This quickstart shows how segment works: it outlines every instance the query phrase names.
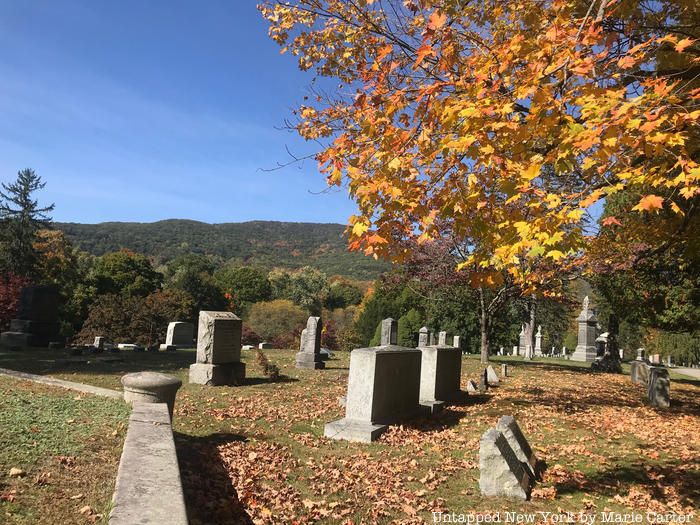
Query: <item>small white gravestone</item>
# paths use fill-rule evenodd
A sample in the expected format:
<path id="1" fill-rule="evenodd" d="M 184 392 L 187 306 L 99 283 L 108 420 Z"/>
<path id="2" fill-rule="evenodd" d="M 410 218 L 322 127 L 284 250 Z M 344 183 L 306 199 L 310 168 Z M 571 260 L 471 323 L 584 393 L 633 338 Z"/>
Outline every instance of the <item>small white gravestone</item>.
<path id="1" fill-rule="evenodd" d="M 511 447 L 508 441 L 501 431 L 491 428 L 484 433 L 480 441 L 479 459 L 480 469 L 480 476 L 479 483 L 481 494 L 487 496 L 504 497 L 525 500 L 529 498 L 532 481 L 528 472 Z"/>

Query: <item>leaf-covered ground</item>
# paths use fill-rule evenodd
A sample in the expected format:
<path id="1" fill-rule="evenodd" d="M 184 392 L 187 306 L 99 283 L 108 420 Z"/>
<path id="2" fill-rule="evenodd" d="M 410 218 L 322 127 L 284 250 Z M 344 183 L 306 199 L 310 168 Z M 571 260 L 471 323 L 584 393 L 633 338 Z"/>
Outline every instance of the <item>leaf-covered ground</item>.
<path id="1" fill-rule="evenodd" d="M 194 360 L 193 352 L 179 352 L 175 355 L 122 354 L 123 362 L 42 366 L 55 376 L 115 388 L 121 374 L 139 367 L 158 369 L 180 376 L 186 383 L 178 394 L 174 425 L 179 461 L 192 525 L 236 523 L 287 524 L 433 523 L 432 512 L 479 513 L 511 512 L 649 512 L 686 514 L 697 509 L 700 492 L 700 382 L 672 374 L 672 408 L 660 412 L 645 405 L 643 388 L 631 383 L 628 375 L 591 374 L 585 365 L 565 361 L 543 360 L 530 363 L 506 357 L 512 374 L 485 395 L 470 395 L 465 402 L 452 406 L 436 417 L 393 427 L 371 446 L 323 439 L 323 425 L 344 415 L 337 399 L 346 393 L 348 354 L 341 354 L 323 371 L 295 370 L 294 351 L 266 351 L 270 360 L 279 364 L 284 378 L 274 383 L 264 377 L 251 352 L 243 352 L 248 366 L 248 383 L 241 387 L 207 387 L 187 384 L 187 364 Z M 514 414 L 537 454 L 548 466 L 529 503 L 483 498 L 479 494 L 478 444 L 482 433 L 502 415 Z M 463 358 L 463 382 L 477 378 L 482 366 L 474 356 Z"/>
<path id="2" fill-rule="evenodd" d="M 179 396 L 176 415 L 181 444 L 194 450 L 181 459 L 188 486 L 203 484 L 220 496 L 212 499 L 207 491 L 191 494 L 192 523 L 233 523 L 232 516 L 257 523 L 433 523 L 432 512 L 581 511 L 692 512 L 697 506 L 700 489 L 700 402 L 700 388 L 691 381 L 675 380 L 672 388 L 673 408 L 660 412 L 645 405 L 643 388 L 633 385 L 627 375 L 592 375 L 583 368 L 561 363 L 511 363 L 512 375 L 487 394 L 470 396 L 466 402 L 449 408 L 437 417 L 392 428 L 371 446 L 323 439 L 323 425 L 344 415 L 337 399 L 346 392 L 347 355 L 329 363 L 330 371 L 295 371 L 291 352 L 269 352 L 271 360 L 281 363 L 288 382 L 233 388 L 187 387 Z M 538 455 L 549 465 L 530 502 L 515 502 L 481 498 L 478 486 L 478 446 L 481 434 L 503 414 L 514 414 Z M 463 382 L 476 377 L 480 366 L 476 359 L 464 358 Z M 251 358 L 248 367 L 256 374 Z"/>
<path id="3" fill-rule="evenodd" d="M 121 402 L 0 376 L 0 524 L 67 524 L 106 523 L 128 417 L 128 407 Z"/>

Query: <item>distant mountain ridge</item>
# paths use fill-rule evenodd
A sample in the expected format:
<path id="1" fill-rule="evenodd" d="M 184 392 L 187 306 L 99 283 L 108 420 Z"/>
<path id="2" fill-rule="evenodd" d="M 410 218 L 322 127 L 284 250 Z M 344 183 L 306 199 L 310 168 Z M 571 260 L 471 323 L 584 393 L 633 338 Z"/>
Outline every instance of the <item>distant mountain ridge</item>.
<path id="1" fill-rule="evenodd" d="M 345 225 L 326 223 L 304 223 L 265 221 L 211 224 L 191 220 L 171 219 L 151 223 L 109 222 L 94 224 L 66 223 L 54 223 L 55 227 L 63 231 L 73 244 L 92 255 L 99 255 L 124 248 L 153 257 L 158 265 L 188 253 L 198 253 L 210 255 L 220 258 L 220 262 L 232 261 L 269 269 L 278 267 L 294 269 L 309 265 L 319 268 L 329 275 L 342 275 L 357 279 L 373 279 L 389 268 L 388 264 L 348 250 L 344 235 Z"/>

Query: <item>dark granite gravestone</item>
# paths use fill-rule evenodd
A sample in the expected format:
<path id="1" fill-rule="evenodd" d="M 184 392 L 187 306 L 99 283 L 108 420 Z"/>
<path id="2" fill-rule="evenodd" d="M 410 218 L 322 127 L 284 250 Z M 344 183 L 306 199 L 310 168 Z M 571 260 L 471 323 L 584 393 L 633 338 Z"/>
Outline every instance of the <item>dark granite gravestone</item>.
<path id="1" fill-rule="evenodd" d="M 49 342 L 57 342 L 61 341 L 59 334 L 58 312 L 60 297 L 58 290 L 54 286 L 40 285 L 24 287 L 21 292 L 17 315 L 16 319 L 11 320 L 10 331 L 3 333 L 1 339 L 3 343 L 7 341 L 21 341 L 23 346 L 48 346 Z"/>

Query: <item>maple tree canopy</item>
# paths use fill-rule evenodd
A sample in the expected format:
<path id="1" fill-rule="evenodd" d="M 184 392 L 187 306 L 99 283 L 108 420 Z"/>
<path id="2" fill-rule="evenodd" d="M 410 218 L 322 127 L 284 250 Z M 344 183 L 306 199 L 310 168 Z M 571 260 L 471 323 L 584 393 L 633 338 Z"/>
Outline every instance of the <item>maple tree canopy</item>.
<path id="1" fill-rule="evenodd" d="M 698 11 L 694 1 L 621 1 L 519 0 L 463 1 L 298 0 L 284 3 L 265 2 L 258 7 L 270 24 L 270 36 L 298 59 L 300 68 L 340 81 L 337 89 L 310 97 L 298 111 L 297 131 L 305 138 L 323 144 L 316 158 L 330 185 L 346 184 L 360 211 L 350 218 L 350 245 L 370 254 L 401 258 L 410 238 L 421 242 L 442 235 L 438 224 L 448 224 L 451 235 L 467 248 L 462 263 L 482 273 L 487 284 L 505 271 L 522 284 L 532 279 L 538 263 L 562 268 L 581 258 L 591 243 L 589 207 L 615 194 L 633 195 L 628 205 L 606 219 L 600 228 L 630 228 L 617 239 L 639 239 L 640 220 L 625 222 L 625 216 L 665 216 L 667 226 L 644 233 L 647 245 L 660 244 L 686 227 L 700 196 L 698 159 L 700 47 L 693 34 L 698 28 Z"/>

